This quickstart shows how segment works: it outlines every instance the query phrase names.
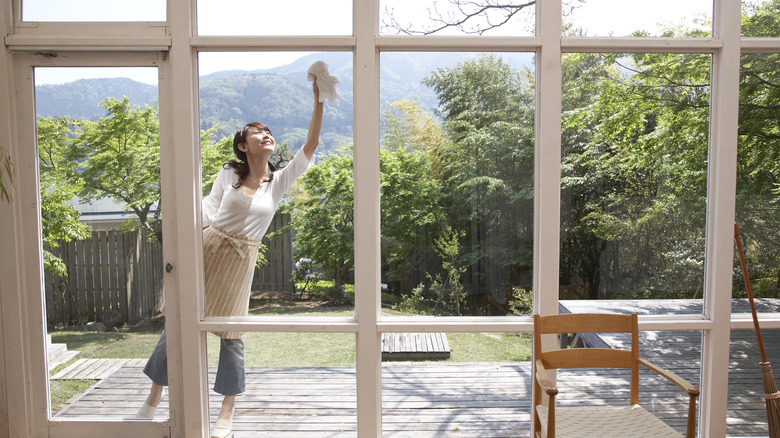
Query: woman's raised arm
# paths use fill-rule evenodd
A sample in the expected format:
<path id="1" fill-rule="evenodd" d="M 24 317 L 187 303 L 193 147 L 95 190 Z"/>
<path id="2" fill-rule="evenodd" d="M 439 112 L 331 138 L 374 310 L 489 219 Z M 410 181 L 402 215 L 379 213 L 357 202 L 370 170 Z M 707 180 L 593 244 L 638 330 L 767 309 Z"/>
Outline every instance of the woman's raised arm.
<path id="1" fill-rule="evenodd" d="M 316 76 L 313 81 L 314 106 L 306 142 L 303 147 L 303 151 L 308 159 L 311 160 L 318 145 L 322 123 L 324 103 L 319 101 L 319 91 Z"/>

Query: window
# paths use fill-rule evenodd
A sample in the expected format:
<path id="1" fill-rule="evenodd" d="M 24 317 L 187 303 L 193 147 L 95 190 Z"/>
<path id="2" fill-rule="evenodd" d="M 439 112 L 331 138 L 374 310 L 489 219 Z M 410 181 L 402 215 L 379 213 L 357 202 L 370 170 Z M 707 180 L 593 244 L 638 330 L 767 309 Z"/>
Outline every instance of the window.
<path id="1" fill-rule="evenodd" d="M 489 316 L 530 314 L 533 261 L 534 102 L 535 92 L 533 83 L 534 53 L 445 52 L 439 53 L 384 52 L 381 57 L 380 94 L 383 129 L 380 154 L 382 213 L 382 304 L 403 314 L 420 315 Z"/>
<path id="2" fill-rule="evenodd" d="M 159 317 L 163 302 L 162 234 L 160 225 L 159 140 L 157 69 L 145 67 L 125 68 L 61 68 L 35 68 L 38 158 L 44 267 L 49 389 L 51 395 L 50 416 L 59 419 L 94 417 L 126 418 L 135 414 L 136 407 L 118 405 L 110 394 L 122 379 L 144 378 L 136 359 L 151 354 L 163 327 Z M 100 403 L 106 407 L 101 415 L 68 402 L 79 397 L 85 404 Z"/>
<path id="3" fill-rule="evenodd" d="M 350 35 L 352 26 L 352 3 L 345 0 L 338 0 L 325 2 L 313 0 L 286 2 L 239 0 L 220 1 L 214 0 L 197 0 L 198 22 L 198 35 Z"/>
<path id="4" fill-rule="evenodd" d="M 561 300 L 668 300 L 670 306 L 681 306 L 685 309 L 659 309 L 659 313 L 701 313 L 704 288 L 704 248 L 708 150 L 710 56 L 697 54 L 612 54 L 585 53 L 564 55 L 561 239 Z M 658 302 L 645 305 L 657 306 Z"/>
<path id="5" fill-rule="evenodd" d="M 22 0 L 22 21 L 59 22 L 114 22 L 137 21 L 166 21 L 166 2 L 162 0 L 141 0 L 130 3 L 119 0 L 78 0 L 65 2 L 54 0 Z"/>
<path id="6" fill-rule="evenodd" d="M 780 29 L 778 29 L 777 6 L 773 2 L 760 0 L 744 0 L 742 4 L 742 12 L 745 17 L 742 28 L 742 34 L 746 37 L 776 37 L 780 36 Z"/>
<path id="7" fill-rule="evenodd" d="M 646 2 L 635 0 L 623 1 L 601 0 L 590 0 L 585 2 L 572 2 L 564 5 L 564 19 L 566 26 L 571 26 L 570 32 L 574 35 L 601 37 L 609 36 L 614 37 L 643 36 L 656 37 L 669 36 L 670 29 L 678 26 L 695 31 L 695 37 L 707 37 L 712 35 L 712 20 L 713 0 L 694 0 L 683 2 L 666 1 Z"/>
<path id="8" fill-rule="evenodd" d="M 248 333 L 260 360 L 253 362 L 252 404 L 239 407 L 236 424 L 245 429 L 274 429 L 252 421 L 254 409 L 271 399 L 255 386 L 267 375 L 296 390 L 294 402 L 316 396 L 329 378 L 341 387 L 328 395 L 344 409 L 286 422 L 276 428 L 377 436 L 406 428 L 406 413 L 418 414 L 434 395 L 450 402 L 455 421 L 432 414 L 427 429 L 496 427 L 472 421 L 481 406 L 467 405 L 453 389 L 430 390 L 446 373 L 509 377 L 516 385 L 526 381 L 528 310 L 549 313 L 599 304 L 604 311 L 638 311 L 647 339 L 642 351 L 673 359 L 690 353 L 685 376 L 704 385 L 699 412 L 701 436 L 754 435 L 735 418 L 764 412 L 737 412 L 729 402 L 729 354 L 753 354 L 746 315 L 731 305 L 743 297 L 732 243 L 734 215 L 743 226 L 755 288 L 764 304 L 777 301 L 774 207 L 777 193 L 771 105 L 775 55 L 780 51 L 773 2 L 710 1 L 610 7 L 597 1 L 512 3 L 504 10 L 487 10 L 459 28 L 463 2 L 347 1 L 280 4 L 169 0 L 162 5 L 98 17 L 103 4 L 80 6 L 73 15 L 36 13 L 26 0 L 4 0 L 0 25 L 6 48 L 0 55 L 0 140 L 15 166 L 10 207 L 0 209 L 0 240 L 10 244 L 0 256 L 3 331 L 1 347 L 7 411 L 0 414 L 11 435 L 57 435 L 198 436 L 210 426 L 210 368 L 217 361 L 214 331 L 229 329 Z M 35 147 L 36 105 L 33 82 L 52 67 L 153 67 L 158 87 L 163 249 L 157 268 L 163 270 L 170 363 L 171 385 L 167 397 L 171 418 L 148 421 L 50 418 L 47 413 L 46 300 L 38 200 L 43 173 Z M 354 298 L 337 311 L 326 313 L 314 290 L 285 289 L 285 303 L 257 293 L 257 311 L 248 318 L 204 318 L 200 201 L 223 157 L 210 156 L 243 123 L 259 117 L 281 127 L 279 142 L 299 146 L 310 112 L 306 66 L 319 56 L 341 71 L 343 101 L 327 107 L 318 166 L 323 183 L 299 187 L 284 205 L 294 227 L 281 226 L 278 236 L 291 243 L 289 265 L 300 264 L 298 283 L 307 289 L 319 273 L 334 286 L 332 299 Z M 352 224 L 327 228 L 342 247 L 324 261 L 315 251 L 335 242 L 304 247 L 305 233 L 291 213 L 322 206 Z M 382 361 L 408 339 L 436 344 L 424 354 L 445 354 L 444 338 L 451 357 L 434 363 Z M 465 386 L 472 395 L 522 403 L 524 395 L 475 381 Z M 761 325 L 769 334 L 780 327 L 776 307 L 766 306 Z M 425 313 L 405 313 L 404 306 L 433 298 Z M 289 413 L 289 400 L 275 398 L 264 406 Z M 688 300 L 691 306 L 674 309 L 660 306 L 666 300 Z M 508 422 L 522 432 L 527 426 L 519 414 Z M 724 341 L 734 328 L 732 352 Z M 418 146 L 436 144 L 436 153 Z"/>
<path id="9" fill-rule="evenodd" d="M 496 2 L 475 2 L 459 0 L 450 0 L 443 2 L 432 0 L 417 1 L 401 0 L 380 0 L 380 30 L 383 35 L 476 35 L 494 36 L 498 35 L 521 36 L 533 35 L 535 30 L 535 13 L 534 2 L 512 1 L 500 4 Z"/>

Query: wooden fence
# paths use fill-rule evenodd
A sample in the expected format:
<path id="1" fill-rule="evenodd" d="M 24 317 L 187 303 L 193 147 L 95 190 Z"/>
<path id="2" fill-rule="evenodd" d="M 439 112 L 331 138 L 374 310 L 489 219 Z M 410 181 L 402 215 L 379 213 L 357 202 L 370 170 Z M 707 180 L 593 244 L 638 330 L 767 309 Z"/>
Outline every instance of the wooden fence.
<path id="1" fill-rule="evenodd" d="M 271 240 L 264 236 L 263 243 L 267 248 L 265 256 L 268 263 L 261 267 L 255 269 L 252 291 L 285 292 L 292 293 L 294 289 L 292 278 L 293 267 L 291 234 L 289 231 L 278 235 Z M 276 233 L 281 228 L 289 225 L 291 219 L 289 214 L 276 214 L 266 234 Z"/>
<path id="2" fill-rule="evenodd" d="M 61 258 L 67 268 L 67 277 L 62 277 L 46 272 L 45 277 L 47 319 L 50 324 L 81 324 L 91 321 L 104 321 L 118 318 L 120 322 L 134 322 L 143 317 L 152 315 L 160 310 L 162 303 L 162 248 L 159 242 L 147 240 L 146 233 L 137 232 L 122 232 L 114 230 L 93 231 L 89 239 L 60 243 L 59 247 L 52 250 L 53 255 Z"/>
<path id="3" fill-rule="evenodd" d="M 82 324 L 92 321 L 101 322 L 117 317 L 120 323 L 131 323 L 156 314 L 161 311 L 163 300 L 162 286 L 163 276 L 162 246 L 159 242 L 149 240 L 145 233 L 110 230 L 93 231 L 90 239 L 62 243 L 50 252 L 61 258 L 67 268 L 68 277 L 62 277 L 45 272 L 46 311 L 48 323 L 65 325 Z M 266 257 L 269 263 L 255 270 L 253 290 L 292 292 L 292 244 L 289 231 L 270 241 L 263 239 L 268 249 Z M 269 234 L 290 223 L 290 215 L 276 215 L 269 229 Z"/>

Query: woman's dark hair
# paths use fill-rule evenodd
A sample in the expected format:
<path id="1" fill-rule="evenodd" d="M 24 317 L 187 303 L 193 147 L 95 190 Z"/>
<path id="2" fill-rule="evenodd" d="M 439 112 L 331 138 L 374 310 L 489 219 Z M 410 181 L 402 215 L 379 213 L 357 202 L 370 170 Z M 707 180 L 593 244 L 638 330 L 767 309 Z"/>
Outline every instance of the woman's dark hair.
<path id="1" fill-rule="evenodd" d="M 247 161 L 246 153 L 240 150 L 238 146 L 246 141 L 247 133 L 250 128 L 256 128 L 262 131 L 266 131 L 271 136 L 271 131 L 267 126 L 260 122 L 250 122 L 235 133 L 233 143 L 233 150 L 238 160 L 231 160 L 222 167 L 227 168 L 232 168 L 239 177 L 238 181 L 232 185 L 235 188 L 239 188 L 248 176 L 250 170 Z M 273 180 L 273 174 L 278 168 L 270 160 L 268 163 L 271 174 L 269 181 Z"/>

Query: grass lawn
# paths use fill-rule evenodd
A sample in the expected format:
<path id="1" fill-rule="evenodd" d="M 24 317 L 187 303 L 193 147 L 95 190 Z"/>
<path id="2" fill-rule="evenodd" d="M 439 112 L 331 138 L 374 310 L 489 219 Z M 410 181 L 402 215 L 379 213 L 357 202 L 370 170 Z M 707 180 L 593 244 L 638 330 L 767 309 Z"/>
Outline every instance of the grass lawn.
<path id="1" fill-rule="evenodd" d="M 353 334 L 335 333 L 283 333 L 248 333 L 246 337 L 246 364 L 250 367 L 309 367 L 332 366 L 344 367 L 355 366 L 355 338 Z M 66 343 L 69 349 L 82 352 L 76 358 L 49 371 L 52 376 L 78 359 L 101 358 L 148 358 L 158 340 L 163 327 L 162 318 L 157 318 L 146 324 L 104 332 L 91 332 L 71 330 L 60 330 L 51 332 L 53 343 Z M 485 362 L 528 361 L 531 357 L 531 334 L 499 333 L 448 333 L 447 337 L 451 350 L 451 357 L 447 362 Z M 350 306 L 328 306 L 315 300 L 286 299 L 282 297 L 265 294 L 253 297 L 250 305 L 250 314 L 273 316 L 289 315 L 304 316 L 354 316 L 354 308 Z M 96 381 L 86 380 L 51 380 L 52 413 L 56 413 L 66 405 L 68 400 L 89 388 Z M 220 339 L 209 333 L 207 337 L 208 366 L 217 366 Z M 391 314 L 404 315 L 397 312 Z"/>

